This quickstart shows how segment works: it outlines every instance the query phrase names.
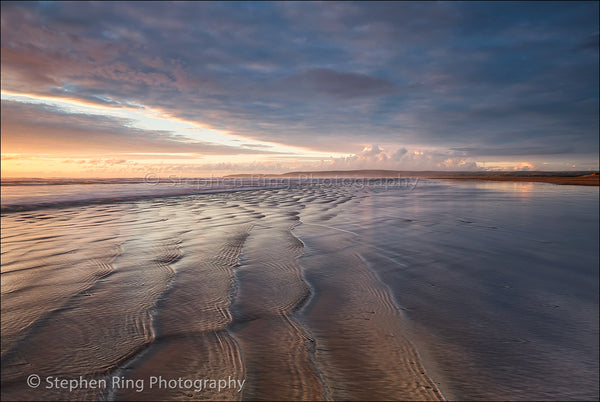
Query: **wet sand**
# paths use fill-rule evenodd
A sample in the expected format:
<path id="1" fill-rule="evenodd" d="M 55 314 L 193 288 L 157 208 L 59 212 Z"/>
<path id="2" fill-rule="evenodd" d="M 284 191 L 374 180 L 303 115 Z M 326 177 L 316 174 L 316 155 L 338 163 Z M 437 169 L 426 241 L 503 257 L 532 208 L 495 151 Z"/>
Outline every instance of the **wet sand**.
<path id="1" fill-rule="evenodd" d="M 2 216 L 2 400 L 188 400 L 192 399 L 245 400 L 402 399 L 437 400 L 442 398 L 403 331 L 403 319 L 390 294 L 347 241 L 340 249 L 345 233 L 331 232 L 326 238 L 312 237 L 313 230 L 322 233 L 322 228 L 302 224 L 299 215 L 317 213 L 350 200 L 354 197 L 340 198 L 336 189 L 314 189 L 295 194 L 290 190 L 272 190 L 163 199 L 11 213 Z M 26 378 L 32 373 L 45 377 L 100 379 L 144 382 L 145 389 L 51 389 L 27 387 Z M 236 378 L 245 382 L 242 390 L 148 389 L 150 375 L 167 378 L 208 379 Z M 306 212 L 309 200 L 319 207 L 313 212 Z"/>
<path id="2" fill-rule="evenodd" d="M 593 399 L 597 396 L 598 361 L 597 244 L 597 197 L 590 188 L 550 186 L 534 183 L 459 182 L 455 185 L 424 180 L 418 183 L 313 182 L 284 188 L 184 196 L 2 213 L 2 400 L 290 400 Z M 51 389 L 27 387 L 27 377 L 34 373 L 42 377 L 105 379 L 109 386 L 102 388 Z M 243 386 L 222 389 L 179 387 L 148 388 L 151 376 L 169 379 L 231 379 L 244 381 Z M 130 386 L 110 386 L 114 378 L 129 382 Z M 577 202 L 578 208 L 566 211 L 564 207 Z"/>

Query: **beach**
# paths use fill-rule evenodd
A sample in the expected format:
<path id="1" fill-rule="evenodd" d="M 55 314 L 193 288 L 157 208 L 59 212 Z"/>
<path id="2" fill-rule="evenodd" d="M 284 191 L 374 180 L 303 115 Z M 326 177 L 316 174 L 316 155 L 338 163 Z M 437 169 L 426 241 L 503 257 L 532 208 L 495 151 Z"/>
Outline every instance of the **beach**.
<path id="1" fill-rule="evenodd" d="M 199 189 L 196 183 L 148 188 L 147 183 L 80 183 L 3 186 L 2 238 L 2 400 L 13 400 L 515 400 L 594 400 L 598 398 L 598 190 L 594 187 L 513 182 L 419 179 L 368 180 L 284 179 L 277 181 L 226 182 Z"/>

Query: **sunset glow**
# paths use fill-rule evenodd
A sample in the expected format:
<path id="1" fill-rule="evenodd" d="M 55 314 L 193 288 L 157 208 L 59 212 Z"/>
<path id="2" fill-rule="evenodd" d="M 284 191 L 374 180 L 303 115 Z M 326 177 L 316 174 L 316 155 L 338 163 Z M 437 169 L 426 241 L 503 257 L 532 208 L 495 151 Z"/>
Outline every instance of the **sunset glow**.
<path id="1" fill-rule="evenodd" d="M 546 6 L 443 3 L 388 4 L 373 8 L 361 3 L 316 4 L 276 3 L 233 4 L 225 3 L 10 3 L 2 2 L 2 177 L 137 177 L 151 170 L 192 176 L 336 169 L 457 170 L 598 170 L 598 46 L 597 3 L 552 3 Z M 474 37 L 469 32 L 483 23 L 488 29 Z M 416 27 L 427 25 L 436 29 L 421 31 Z"/>

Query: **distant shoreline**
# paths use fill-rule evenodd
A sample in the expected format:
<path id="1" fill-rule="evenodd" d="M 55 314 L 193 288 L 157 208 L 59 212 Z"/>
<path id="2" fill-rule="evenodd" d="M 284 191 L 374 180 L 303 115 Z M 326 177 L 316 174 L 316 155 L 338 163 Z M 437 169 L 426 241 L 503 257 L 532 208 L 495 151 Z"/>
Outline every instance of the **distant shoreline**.
<path id="1" fill-rule="evenodd" d="M 329 178 L 333 177 L 342 178 L 394 178 L 407 177 L 452 180 L 478 180 L 524 182 L 539 182 L 566 185 L 600 186 L 600 177 L 598 172 L 587 171 L 571 172 L 553 172 L 537 171 L 525 172 L 521 171 L 515 172 L 467 172 L 461 171 L 457 172 L 445 171 L 406 171 L 384 170 L 350 170 L 346 171 L 318 171 L 290 172 L 282 174 L 237 174 L 224 176 L 228 178 L 260 178 L 264 177 L 287 178 Z"/>
<path id="2" fill-rule="evenodd" d="M 357 179 L 366 178 L 413 178 L 455 180 L 478 180 L 524 182 L 539 182 L 566 185 L 600 186 L 600 177 L 598 172 L 592 171 L 478 171 L 471 172 L 465 171 L 407 171 L 385 170 L 338 170 L 336 171 L 298 171 L 279 174 L 253 174 L 247 173 L 205 177 L 191 177 L 172 175 L 162 177 L 157 173 L 152 173 L 143 178 L 18 178 L 6 177 L 1 179 L 0 186 L 47 185 L 82 185 L 105 184 L 146 184 L 155 185 L 159 183 L 175 185 L 179 184 L 205 182 L 236 178 L 244 179 L 283 178 L 306 180 L 321 178 L 353 178 Z"/>

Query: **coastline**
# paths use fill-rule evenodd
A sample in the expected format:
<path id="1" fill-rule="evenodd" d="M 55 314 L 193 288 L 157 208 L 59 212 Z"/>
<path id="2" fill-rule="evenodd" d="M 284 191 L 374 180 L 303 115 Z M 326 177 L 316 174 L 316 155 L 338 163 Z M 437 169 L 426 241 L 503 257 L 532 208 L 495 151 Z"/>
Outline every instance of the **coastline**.
<path id="1" fill-rule="evenodd" d="M 548 183 L 560 185 L 570 185 L 593 186 L 599 186 L 600 184 L 599 176 L 590 174 L 591 175 L 575 176 L 539 176 L 521 177 L 499 176 L 485 176 L 479 177 L 475 176 L 439 177 L 427 177 L 431 179 L 456 180 L 474 180 L 495 181 L 518 182 L 531 182 Z"/>
<path id="2" fill-rule="evenodd" d="M 600 186 L 600 175 L 596 172 L 585 171 L 579 172 L 546 172 L 542 171 L 522 172 L 477 172 L 455 171 L 406 171 L 384 170 L 349 170 L 347 171 L 312 171 L 290 172 L 282 174 L 237 174 L 225 176 L 225 178 L 296 178 L 301 179 L 324 178 L 411 178 L 454 180 L 475 180 L 498 181 L 527 182 L 537 182 L 566 185 Z"/>

